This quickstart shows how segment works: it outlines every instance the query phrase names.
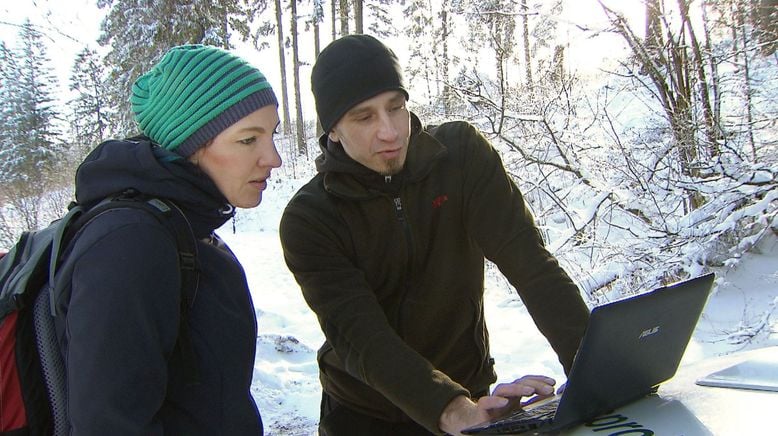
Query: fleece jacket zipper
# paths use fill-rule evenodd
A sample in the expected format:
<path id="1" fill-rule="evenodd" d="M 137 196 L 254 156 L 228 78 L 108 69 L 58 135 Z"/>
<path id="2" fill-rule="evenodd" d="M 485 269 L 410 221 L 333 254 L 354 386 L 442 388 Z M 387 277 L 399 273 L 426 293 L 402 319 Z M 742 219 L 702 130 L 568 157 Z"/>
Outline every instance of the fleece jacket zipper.
<path id="1" fill-rule="evenodd" d="M 411 288 L 411 280 L 412 266 L 414 255 L 412 236 L 410 226 L 406 218 L 401 197 L 399 194 L 391 200 L 393 201 L 396 217 L 403 230 L 405 236 L 408 252 L 408 259 L 406 267 L 406 271 L 404 288 L 400 303 L 398 314 L 399 318 L 397 323 L 398 335 L 403 338 L 403 313 L 408 294 Z M 391 175 L 385 178 L 386 183 L 391 183 Z"/>

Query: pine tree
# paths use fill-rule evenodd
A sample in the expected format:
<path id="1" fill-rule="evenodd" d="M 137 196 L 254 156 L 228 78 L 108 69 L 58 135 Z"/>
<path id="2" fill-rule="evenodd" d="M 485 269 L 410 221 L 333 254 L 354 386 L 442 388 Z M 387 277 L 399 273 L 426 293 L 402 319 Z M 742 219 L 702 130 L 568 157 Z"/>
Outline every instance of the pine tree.
<path id="1" fill-rule="evenodd" d="M 363 29 L 362 31 L 377 37 L 378 39 L 394 36 L 396 33 L 395 21 L 392 14 L 391 8 L 393 4 L 398 3 L 404 6 L 404 0 L 380 0 L 364 3 L 360 0 L 357 5 L 355 1 L 355 20 L 359 18 L 358 26 L 361 26 L 357 30 Z M 364 31 L 364 22 L 370 23 Z"/>
<path id="2" fill-rule="evenodd" d="M 432 18 L 431 4 L 424 0 L 409 0 L 403 11 L 407 23 L 402 32 L 409 37 L 409 56 L 405 66 L 408 76 L 409 82 L 425 83 L 427 94 L 431 96 L 432 94 L 436 93 L 437 89 L 433 89 L 433 81 L 430 76 L 430 70 L 432 58 L 432 45 L 428 43 L 432 26 Z"/>
<path id="3" fill-rule="evenodd" d="M 109 92 L 110 102 L 118 112 L 118 133 L 123 134 L 135 133 L 135 126 L 127 102 L 131 92 L 131 87 L 139 75 L 146 71 L 170 48 L 177 45 L 200 43 L 231 49 L 230 41 L 231 31 L 237 31 L 244 40 L 250 38 L 249 24 L 258 10 L 264 10 L 266 1 L 252 1 L 218 0 L 203 2 L 195 0 L 99 0 L 98 5 L 101 9 L 110 8 L 101 26 L 100 45 L 112 47 L 104 60 L 110 67 L 110 81 L 113 85 Z"/>
<path id="4" fill-rule="evenodd" d="M 58 115 L 54 106 L 54 90 L 57 86 L 56 79 L 52 73 L 51 62 L 41 38 L 41 34 L 27 21 L 22 25 L 18 38 L 20 45 L 17 50 L 12 50 L 5 46 L 2 47 L 3 67 L 3 90 L 4 98 L 2 146 L 0 150 L 0 179 L 4 182 L 22 182 L 39 179 L 50 172 L 63 150 L 59 143 L 56 125 Z"/>
<path id="5" fill-rule="evenodd" d="M 78 161 L 92 148 L 112 134 L 114 110 L 108 101 L 105 79 L 107 74 L 95 51 L 86 48 L 78 54 L 73 66 L 70 80 L 69 89 L 77 94 L 69 103 L 70 113 L 70 125 L 75 154 L 74 158 Z"/>
<path id="6" fill-rule="evenodd" d="M 12 50 L 6 46 L 5 41 L 0 41 L 0 153 L 13 147 L 13 141 L 18 133 L 14 127 L 16 125 L 15 116 L 16 115 L 13 109 L 14 100 L 12 97 L 17 94 L 16 87 L 17 82 L 16 79 L 19 67 L 16 61 L 16 57 Z"/>

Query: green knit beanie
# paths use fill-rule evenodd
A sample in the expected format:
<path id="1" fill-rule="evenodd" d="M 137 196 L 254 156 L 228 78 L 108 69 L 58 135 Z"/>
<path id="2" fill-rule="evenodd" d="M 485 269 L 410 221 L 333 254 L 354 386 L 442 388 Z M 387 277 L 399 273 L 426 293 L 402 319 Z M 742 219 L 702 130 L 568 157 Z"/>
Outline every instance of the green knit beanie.
<path id="1" fill-rule="evenodd" d="M 144 134 L 163 147 L 185 157 L 189 156 L 208 141 L 245 116 L 265 106 L 278 104 L 271 87 L 262 73 L 242 59 L 224 50 L 214 47 L 196 44 L 174 47 L 167 52 L 156 66 L 136 80 L 132 88 L 131 105 L 134 116 Z"/>

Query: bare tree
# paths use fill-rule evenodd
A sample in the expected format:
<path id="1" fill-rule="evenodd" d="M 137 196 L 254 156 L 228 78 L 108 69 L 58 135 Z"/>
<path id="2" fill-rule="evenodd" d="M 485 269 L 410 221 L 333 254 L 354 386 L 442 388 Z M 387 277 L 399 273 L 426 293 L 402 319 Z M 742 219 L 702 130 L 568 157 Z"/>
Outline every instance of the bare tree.
<path id="1" fill-rule="evenodd" d="M 664 0 L 646 0 L 646 34 L 644 39 L 639 38 L 624 16 L 600 2 L 611 23 L 628 44 L 639 66 L 638 72 L 649 79 L 655 96 L 661 104 L 671 129 L 683 174 L 696 179 L 701 176 L 700 163 L 717 155 L 716 124 L 710 102 L 710 92 L 705 74 L 705 61 L 702 57 L 699 43 L 689 17 L 688 0 L 677 0 L 681 21 L 678 32 L 668 21 L 664 12 Z M 700 207 L 705 200 L 698 192 L 689 189 L 686 207 L 690 210 Z M 698 134 L 699 127 L 695 120 L 695 114 L 699 110 L 704 117 L 703 130 L 707 141 L 699 141 Z"/>
<path id="2" fill-rule="evenodd" d="M 440 30 L 440 46 L 441 50 L 440 57 L 440 67 L 443 85 L 442 99 L 443 101 L 445 114 L 451 113 L 452 97 L 449 74 L 451 60 L 449 52 L 449 42 L 453 24 L 450 13 L 451 0 L 442 0 L 439 14 Z"/>
<path id="3" fill-rule="evenodd" d="M 354 9 L 355 31 L 358 35 L 364 33 L 364 28 L 363 21 L 364 23 L 363 10 L 363 0 L 352 0 Z"/>
<path id="4" fill-rule="evenodd" d="M 282 131 L 287 136 L 291 134 L 291 119 L 289 107 L 288 86 L 288 82 L 286 73 L 285 44 L 285 40 L 283 28 L 283 10 L 281 4 L 281 0 L 275 0 L 275 7 L 277 35 L 279 62 L 281 77 L 282 108 L 283 114 Z"/>
<path id="5" fill-rule="evenodd" d="M 298 32 L 298 27 L 297 0 L 291 0 L 290 4 L 291 10 L 291 23 L 292 43 L 293 65 L 293 73 L 296 116 L 296 127 L 297 149 L 298 155 L 307 157 L 307 148 L 305 140 L 306 136 L 304 128 L 300 87 L 300 64 L 299 55 Z"/>
<path id="6" fill-rule="evenodd" d="M 340 0 L 339 7 L 340 33 L 342 35 L 347 35 L 350 33 L 349 28 L 349 19 L 350 15 L 349 0 Z"/>
<path id="7" fill-rule="evenodd" d="M 323 0 L 313 0 L 313 12 L 311 22 L 313 27 L 314 49 L 314 59 L 318 58 L 321 50 L 320 41 L 320 24 L 324 18 L 324 11 L 322 3 Z M 317 113 L 316 128 L 316 137 L 320 136 L 324 133 L 319 122 Z"/>
<path id="8" fill-rule="evenodd" d="M 337 28 L 338 6 L 338 2 L 341 0 L 330 0 L 331 10 L 331 35 L 333 41 L 337 38 Z"/>
<path id="9" fill-rule="evenodd" d="M 533 86 L 532 67 L 532 63 L 530 47 L 529 28 L 529 9 L 527 5 L 527 0 L 521 0 L 522 29 L 523 33 L 523 42 L 524 52 L 526 85 L 529 90 L 532 90 Z"/>

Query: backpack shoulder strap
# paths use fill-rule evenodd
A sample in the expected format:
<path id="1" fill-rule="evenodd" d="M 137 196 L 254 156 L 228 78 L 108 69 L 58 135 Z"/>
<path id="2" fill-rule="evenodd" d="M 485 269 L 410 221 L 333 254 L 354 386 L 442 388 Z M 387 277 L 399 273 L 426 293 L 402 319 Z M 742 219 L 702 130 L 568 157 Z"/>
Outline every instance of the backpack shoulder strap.
<path id="1" fill-rule="evenodd" d="M 73 225 L 66 229 L 67 233 L 62 236 L 65 244 L 69 243 L 79 231 L 103 213 L 120 208 L 130 208 L 143 210 L 149 213 L 173 235 L 177 244 L 179 269 L 181 276 L 181 305 L 179 334 L 175 350 L 180 354 L 186 373 L 185 380 L 192 384 L 197 383 L 199 378 L 189 325 L 189 313 L 194 303 L 199 285 L 199 276 L 200 270 L 197 253 L 197 243 L 190 223 L 182 211 L 172 200 L 146 195 L 133 190 L 128 190 L 119 194 L 107 198 L 81 214 Z M 54 283 L 54 271 L 59 262 L 59 250 L 52 250 L 50 283 Z M 56 297 L 60 292 L 50 292 L 50 312 L 55 316 Z M 71 210 L 81 206 L 71 204 Z"/>

